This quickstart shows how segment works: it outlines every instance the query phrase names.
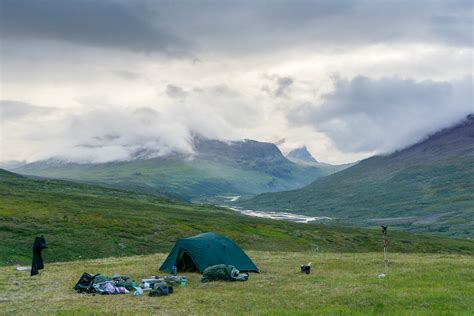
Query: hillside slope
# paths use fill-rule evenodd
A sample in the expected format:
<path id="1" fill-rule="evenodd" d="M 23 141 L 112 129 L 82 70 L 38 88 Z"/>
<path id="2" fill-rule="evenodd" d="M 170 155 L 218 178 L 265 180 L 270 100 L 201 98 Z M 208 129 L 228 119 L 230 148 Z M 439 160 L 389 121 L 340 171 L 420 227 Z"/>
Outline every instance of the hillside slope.
<path id="1" fill-rule="evenodd" d="M 286 159 L 274 144 L 248 140 L 244 141 L 228 142 L 207 139 L 196 136 L 193 143 L 195 152 L 194 156 L 185 156 L 176 154 L 165 157 L 149 159 L 138 158 L 131 161 L 127 161 L 97 164 L 89 164 L 67 163 L 56 160 L 41 161 L 22 166 L 12 170 L 18 173 L 37 176 L 81 181 L 153 194 L 164 195 L 180 199 L 197 202 L 206 202 L 218 200 L 218 196 L 254 195 L 265 192 L 270 192 L 300 188 L 310 183 L 320 176 L 328 174 L 313 166 L 301 166 Z M 137 153 L 138 157 L 143 157 L 143 153 Z"/>
<path id="2" fill-rule="evenodd" d="M 302 189 L 285 192 L 263 194 L 252 199 L 241 203 L 241 206 L 259 210 L 288 211 L 303 214 L 332 217 L 338 220 L 357 225 L 368 226 L 384 223 L 411 231 L 432 232 L 461 237 L 468 237 L 474 235 L 474 116 L 469 116 L 464 122 L 454 127 L 438 132 L 424 141 L 387 156 L 377 156 L 367 159 L 352 167 L 316 181 Z"/>
<path id="3" fill-rule="evenodd" d="M 177 238 L 189 236 L 208 231 L 214 231 L 228 236 L 245 248 L 276 251 L 297 251 L 315 249 L 323 251 L 347 251 L 354 252 L 380 250 L 380 231 L 300 224 L 247 217 L 225 209 L 181 203 L 153 196 L 58 180 L 36 179 L 17 175 L 0 169 L 0 255 L 0 265 L 30 263 L 32 243 L 36 235 L 44 234 L 49 246 L 45 262 L 74 260 L 80 258 L 94 258 L 143 254 L 169 251 Z M 394 251 L 411 252 L 451 252 L 474 253 L 474 243 L 398 232 L 391 236 Z"/>

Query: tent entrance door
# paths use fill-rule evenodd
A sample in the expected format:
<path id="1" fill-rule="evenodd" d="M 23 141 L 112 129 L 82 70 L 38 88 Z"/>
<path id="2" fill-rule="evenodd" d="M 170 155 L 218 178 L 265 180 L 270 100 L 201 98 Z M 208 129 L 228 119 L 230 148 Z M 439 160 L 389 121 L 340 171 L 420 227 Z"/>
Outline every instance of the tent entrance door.
<path id="1" fill-rule="evenodd" d="M 176 266 L 178 271 L 183 272 L 194 272 L 198 271 L 198 269 L 193 260 L 186 252 L 183 252 L 180 257 L 178 261 Z"/>

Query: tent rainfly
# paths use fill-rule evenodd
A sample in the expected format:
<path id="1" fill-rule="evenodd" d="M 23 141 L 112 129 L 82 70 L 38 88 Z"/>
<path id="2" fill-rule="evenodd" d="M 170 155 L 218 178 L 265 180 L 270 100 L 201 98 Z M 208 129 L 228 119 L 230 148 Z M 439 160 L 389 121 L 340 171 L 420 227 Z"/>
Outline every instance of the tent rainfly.
<path id="1" fill-rule="evenodd" d="M 195 271 L 203 272 L 207 267 L 219 264 L 233 265 L 239 270 L 245 272 L 259 272 L 258 268 L 239 246 L 231 240 L 224 236 L 210 232 L 187 238 L 178 239 L 175 245 L 166 259 L 160 268 L 161 271 L 172 273 L 172 266 L 176 266 L 178 271 L 186 271 L 190 272 Z"/>

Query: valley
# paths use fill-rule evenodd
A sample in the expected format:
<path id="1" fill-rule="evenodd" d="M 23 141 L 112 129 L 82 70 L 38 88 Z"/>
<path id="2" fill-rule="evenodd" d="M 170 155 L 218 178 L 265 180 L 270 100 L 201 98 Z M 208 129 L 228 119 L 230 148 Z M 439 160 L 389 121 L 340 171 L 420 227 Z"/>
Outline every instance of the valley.
<path id="1" fill-rule="evenodd" d="M 262 194 L 252 199 L 241 200 L 235 205 L 254 210 L 281 211 L 313 216 L 329 216 L 337 223 L 363 226 L 387 224 L 406 231 L 432 233 L 461 238 L 472 238 L 474 230 L 474 116 L 471 115 L 460 124 L 438 132 L 421 142 L 390 154 L 368 158 L 349 168 L 329 176 L 317 180 L 304 188 L 283 192 Z"/>
<path id="2" fill-rule="evenodd" d="M 22 176 L 6 171 L 0 170 L 0 242 L 0 265 L 29 264 L 31 260 L 31 248 L 34 236 L 45 234 L 48 244 L 47 262 L 52 262 L 99 258 L 112 256 L 119 257 L 169 251 L 177 238 L 195 235 L 202 232 L 214 231 L 230 237 L 245 249 L 296 252 L 318 249 L 325 252 L 363 252 L 380 250 L 380 229 L 363 229 L 321 224 L 304 224 L 240 215 L 228 209 L 207 205 L 190 204 L 146 194 L 101 187 L 61 180 L 41 179 Z M 452 239 L 394 231 L 390 233 L 394 252 L 417 252 L 474 253 L 474 245 L 472 241 Z"/>

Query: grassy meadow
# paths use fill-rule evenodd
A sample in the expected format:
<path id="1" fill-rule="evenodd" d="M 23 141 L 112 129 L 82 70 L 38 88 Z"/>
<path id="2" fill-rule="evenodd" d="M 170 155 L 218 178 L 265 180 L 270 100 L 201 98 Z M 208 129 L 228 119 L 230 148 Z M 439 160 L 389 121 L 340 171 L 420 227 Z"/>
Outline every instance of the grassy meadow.
<path id="1" fill-rule="evenodd" d="M 147 276 L 160 274 L 158 267 L 165 258 L 165 254 L 87 260 L 48 264 L 39 276 L 30 277 L 28 272 L 16 271 L 13 266 L 0 267 L 0 306 L 2 313 L 15 315 L 30 314 L 147 314 L 170 315 L 224 315 L 228 314 L 257 315 L 277 314 L 281 315 L 348 314 L 361 315 L 374 314 L 397 315 L 471 315 L 474 308 L 474 261 L 472 256 L 449 254 L 389 253 L 390 265 L 388 275 L 385 279 L 378 279 L 377 275 L 383 271 L 383 259 L 381 253 L 342 253 L 308 252 L 291 253 L 283 252 L 247 251 L 250 256 L 261 270 L 260 274 L 251 273 L 249 281 L 240 283 L 216 282 L 204 284 L 200 283 L 201 274 L 186 274 L 189 279 L 187 288 L 175 288 L 175 293 L 167 297 L 135 297 L 131 294 L 110 296 L 76 294 L 72 287 L 83 272 L 109 274 L 118 273 L 128 274 L 137 280 Z M 310 276 L 299 273 L 299 265 L 309 261 L 313 262 L 313 272 Z"/>
<path id="2" fill-rule="evenodd" d="M 227 236 L 246 249 L 272 251 L 304 251 L 317 249 L 326 252 L 362 252 L 379 251 L 382 247 L 380 229 L 363 229 L 311 224 L 301 224 L 248 217 L 226 209 L 205 205 L 186 204 L 153 196 L 65 181 L 27 178 L 0 170 L 0 258 L 0 265 L 27 264 L 31 262 L 31 248 L 35 236 L 43 233 L 49 245 L 47 262 L 60 262 L 74 260 L 149 254 L 169 251 L 178 238 L 193 236 L 199 233 L 213 231 Z M 474 242 L 467 240 L 459 240 L 391 231 L 390 236 L 392 250 L 398 252 L 419 252 L 474 253 Z"/>

